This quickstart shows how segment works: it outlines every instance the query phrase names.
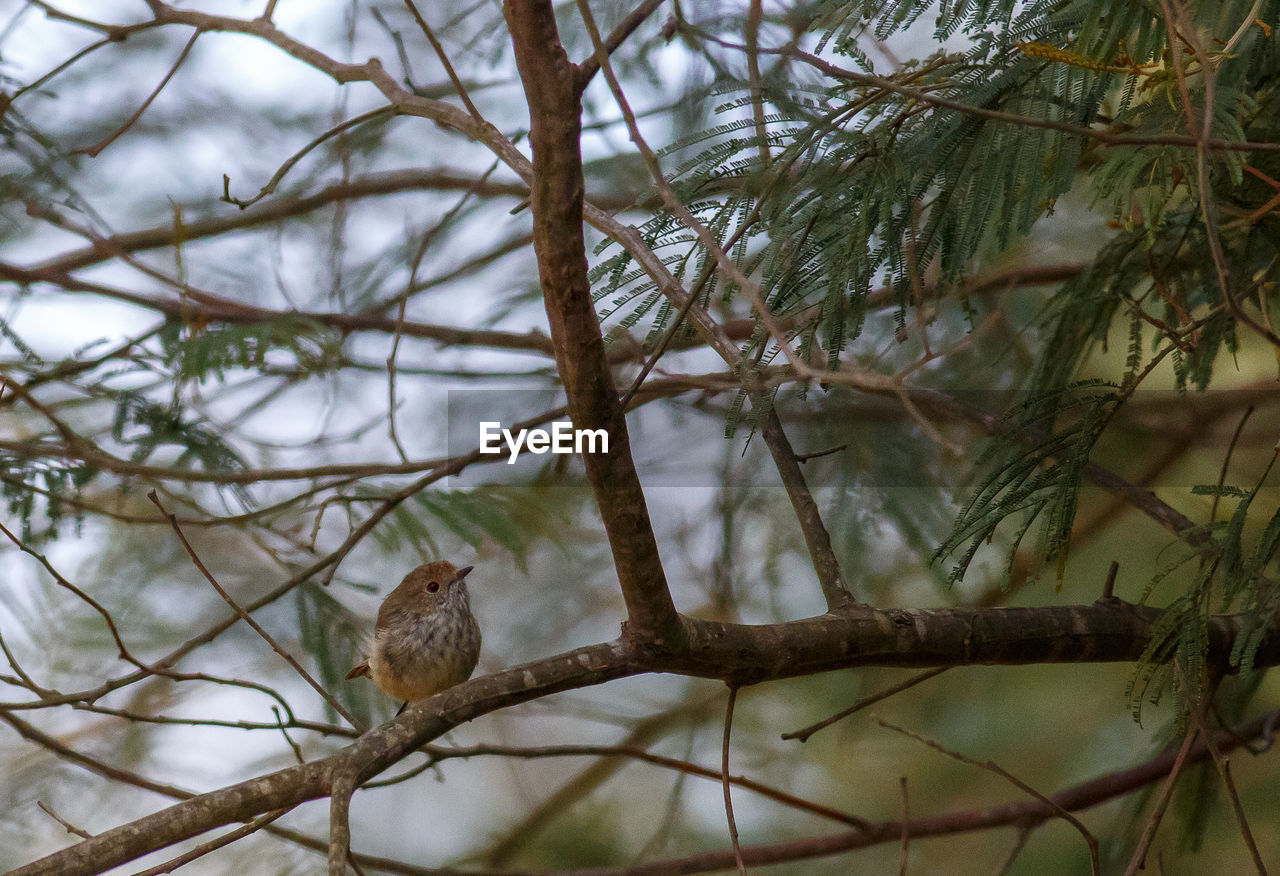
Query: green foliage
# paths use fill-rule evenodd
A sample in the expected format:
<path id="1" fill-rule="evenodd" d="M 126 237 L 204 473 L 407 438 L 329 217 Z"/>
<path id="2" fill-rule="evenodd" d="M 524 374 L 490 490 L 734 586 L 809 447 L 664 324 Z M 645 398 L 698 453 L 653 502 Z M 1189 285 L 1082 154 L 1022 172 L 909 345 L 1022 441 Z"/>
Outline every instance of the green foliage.
<path id="1" fill-rule="evenodd" d="M 1062 578 L 1080 485 L 1090 451 L 1122 398 L 1119 386 L 1096 380 L 1074 384 L 1064 390 L 1036 395 L 1009 413 L 1005 433 L 988 444 L 977 464 L 988 471 L 959 513 L 952 533 L 938 549 L 935 560 L 959 550 L 961 554 L 949 577 L 952 584 L 960 580 L 980 547 L 991 540 L 1005 519 L 1018 519 L 1008 550 L 1008 561 L 1011 565 L 1021 542 L 1038 518 L 1041 522 L 1042 552 L 1046 560 L 1058 560 L 1058 579 Z"/>
<path id="2" fill-rule="evenodd" d="M 1277 57 L 1266 29 L 1248 22 L 1267 11 L 1247 2 L 1189 5 L 1208 57 L 1169 56 L 1167 30 L 1159 7 L 1136 3 L 848 4 L 831 2 L 817 6 L 820 45 L 870 70 L 857 39 L 868 26 L 884 39 L 937 8 L 935 37 L 968 36 L 969 48 L 907 65 L 891 89 L 828 66 L 823 86 L 796 83 L 785 97 L 768 91 L 767 143 L 760 142 L 745 82 L 719 109 L 729 120 L 677 142 L 668 152 L 686 156 L 672 173 L 681 196 L 723 242 L 734 238 L 743 268 L 758 277 L 773 315 L 793 325 L 791 341 L 807 360 L 833 369 L 866 326 L 866 298 L 878 279 L 904 308 L 932 274 L 943 288 L 957 284 L 987 253 L 1006 249 L 1072 188 L 1087 189 L 1113 227 L 1091 264 L 1056 292 L 1042 311 L 1036 363 L 1022 387 L 1029 399 L 1013 408 L 977 463 L 982 475 L 934 557 L 957 555 L 950 582 L 961 579 L 979 549 L 1004 528 L 1010 563 L 1027 535 L 1036 532 L 1040 556 L 1063 573 L 1083 475 L 1102 432 L 1161 359 L 1169 357 L 1179 391 L 1208 389 L 1221 353 L 1237 351 L 1236 330 L 1225 295 L 1275 300 L 1279 221 L 1274 214 L 1205 229 L 1203 200 L 1233 216 L 1249 212 L 1276 194 L 1264 181 L 1280 173 L 1275 153 L 1216 150 L 1208 157 L 1208 191 L 1201 191 L 1198 151 L 1169 141 L 1209 100 L 1203 61 L 1213 66 L 1211 135 L 1217 140 L 1275 142 Z M 1264 574 L 1278 547 L 1280 524 L 1274 516 L 1247 551 L 1240 540 L 1253 494 L 1241 498 L 1231 523 L 1213 534 L 1219 550 L 1164 615 L 1132 691 L 1136 710 L 1145 695 L 1158 696 L 1175 656 L 1196 692 L 1205 671 L 1207 614 L 1233 605 L 1251 618 L 1230 659 L 1247 670 L 1275 598 Z M 646 280 L 617 254 L 597 267 L 602 293 L 633 322 L 645 317 L 664 324 Z M 698 258 L 695 238 L 671 216 L 658 216 L 642 229 L 675 268 Z M 1128 324 L 1126 364 L 1116 378 L 1080 380 L 1083 363 L 1108 343 L 1118 321 Z M 774 340 L 758 330 L 744 351 L 755 367 L 778 355 Z M 1119 147 L 1025 119 L 1150 141 Z M 1008 121 L 929 103 L 930 97 L 1021 118 Z M 1224 289 L 1211 252 L 1210 234 L 1217 236 L 1230 277 Z M 729 432 L 744 414 L 744 393 L 729 411 Z"/>
<path id="3" fill-rule="evenodd" d="M 764 159 L 745 96 L 726 101 L 719 109 L 732 120 L 676 142 L 667 154 L 693 152 L 672 173 L 679 194 L 723 243 L 732 235 L 749 271 L 758 271 L 772 311 L 781 318 L 819 307 L 819 314 L 794 330 L 798 343 L 831 361 L 861 331 L 867 293 L 880 275 L 904 303 L 932 265 L 943 283 L 957 282 L 979 254 L 1025 233 L 1072 183 L 1092 142 L 1067 132 L 982 118 L 956 109 L 921 103 L 921 95 L 997 112 L 1082 128 L 1092 124 L 1105 97 L 1124 77 L 1107 69 L 1088 69 L 1027 54 L 1024 43 L 1070 46 L 1076 55 L 1109 61 L 1122 37 L 1129 39 L 1130 53 L 1155 53 L 1161 36 L 1144 6 L 1104 15 L 1096 4 L 1034 4 L 1014 17 L 1009 3 L 943 11 L 938 34 L 968 33 L 972 47 L 965 53 L 938 54 L 908 69 L 897 79 L 909 93 L 888 92 L 851 74 L 824 69 L 828 77 L 822 87 L 791 83 L 789 91 L 766 95 L 781 110 L 765 116 L 770 159 Z M 651 283 L 620 253 L 596 266 L 600 297 L 614 296 L 615 309 L 628 305 L 632 321 L 650 314 L 656 303 Z M 664 213 L 641 230 L 676 273 L 698 248 L 693 233 Z M 848 4 L 826 8 L 829 46 L 866 66 L 852 39 L 863 19 Z M 883 36 L 912 22 L 929 4 L 902 3 L 880 8 L 876 28 Z"/>
<path id="4" fill-rule="evenodd" d="M 175 402 L 167 405 L 158 404 L 140 393 L 124 391 L 115 394 L 115 412 L 111 432 L 115 441 L 132 448 L 130 459 L 135 462 L 146 462 L 161 446 L 173 446 L 181 449 L 171 464 L 179 469 L 197 464 L 205 471 L 227 473 L 246 470 L 246 465 L 238 453 L 215 431 L 188 418 L 183 406 Z M 246 508 L 251 504 L 247 491 L 239 484 L 225 485 Z"/>
<path id="5" fill-rule="evenodd" d="M 465 490 L 429 490 L 418 493 L 409 502 L 397 507 L 373 533 L 386 550 L 412 549 L 423 556 L 440 557 L 446 554 L 445 536 L 461 541 L 478 551 L 492 543 L 507 551 L 522 572 L 533 549 L 546 544 L 562 544 L 571 523 L 575 498 L 572 491 L 554 487 L 488 485 Z"/>
<path id="6" fill-rule="evenodd" d="M 344 702 L 349 703 L 356 717 L 369 724 L 374 702 L 373 686 L 365 684 L 351 685 L 345 681 L 346 673 L 360 660 L 365 636 L 368 632 L 369 622 L 354 615 L 333 596 L 329 588 L 310 582 L 298 588 L 294 596 L 301 642 L 304 650 L 314 658 L 319 670 L 319 679 L 326 690 L 342 692 Z M 327 706 L 330 721 L 338 719 L 331 707 Z"/>
<path id="7" fill-rule="evenodd" d="M 180 323 L 171 321 L 159 333 L 165 358 L 180 379 L 204 379 L 211 376 L 224 381 L 229 370 L 240 369 L 264 371 L 271 365 L 294 368 L 303 375 L 329 371 L 341 364 L 341 338 L 334 331 L 301 316 L 255 323 L 222 323 L 185 331 Z M 286 354 L 279 359 L 271 354 Z"/>
<path id="8" fill-rule="evenodd" d="M 1153 336 L 1157 357 L 1171 356 L 1179 390 L 1208 388 L 1219 353 L 1236 349 L 1235 331 L 1216 275 L 1201 212 L 1196 149 L 1157 142 L 1187 126 L 1183 97 L 1167 51 L 1168 34 L 1159 8 L 1143 3 L 1042 2 L 1027 4 L 833 3 L 814 6 L 819 47 L 850 58 L 863 71 L 871 68 L 857 41 L 867 27 L 885 39 L 936 8 L 936 38 L 967 37 L 969 48 L 907 63 L 891 90 L 836 66 L 821 67 L 822 80 L 799 78 L 808 68 L 794 58 L 785 69 L 798 75 L 766 81 L 765 142 L 760 141 L 749 82 L 722 77 L 721 124 L 688 135 L 665 150 L 679 160 L 669 174 L 682 200 L 760 283 L 774 316 L 793 325 L 790 341 L 806 360 L 833 369 L 867 324 L 866 298 L 879 279 L 904 308 L 932 274 L 943 288 L 956 285 L 986 254 L 1008 248 L 1074 187 L 1090 189 L 1118 230 L 1086 270 L 1060 288 L 1042 314 L 1040 352 L 1025 387 L 1032 399 L 1009 414 L 1010 428 L 982 456 L 989 474 L 973 493 L 937 556 L 962 551 L 950 578 L 960 578 L 978 549 L 1012 516 L 1011 552 L 1039 520 L 1041 550 L 1062 574 L 1083 469 L 1106 424 L 1142 380 L 1142 319 L 1164 329 Z M 1275 140 L 1275 56 L 1260 27 L 1246 27 L 1228 51 L 1209 50 L 1214 68 L 1213 136 L 1221 141 Z M 650 342 L 668 325 L 672 310 L 625 252 L 604 257 L 594 268 L 597 294 L 622 329 L 651 319 Z M 1235 278 L 1266 276 L 1275 258 L 1275 219 L 1224 227 L 1220 239 Z M 1080 395 L 1079 366 L 1108 336 L 1121 313 L 1131 326 L 1126 374 L 1111 392 Z M 671 214 L 658 214 L 640 230 L 677 277 L 698 276 L 708 257 L 694 235 Z M 1217 150 L 1210 158 L 1209 183 L 1227 199 L 1256 205 L 1274 194 L 1242 175 L 1244 153 Z M 1245 2 L 1193 5 L 1196 22 L 1219 48 L 1239 23 L 1261 13 Z M 758 324 L 745 353 L 744 378 L 777 358 L 776 342 Z M 749 426 L 772 404 L 771 396 L 751 400 L 741 390 L 728 411 L 727 435 L 750 409 Z M 1180 56 L 1193 108 L 1206 102 L 1205 77 L 1195 57 Z M 1109 147 L 1076 132 L 1088 128 L 1155 142 Z M 740 290 L 702 288 L 700 302 L 732 301 Z M 931 99 L 1006 115 L 986 118 Z M 1276 170 L 1269 152 L 1247 159 Z M 684 34 L 695 41 L 703 32 L 688 24 Z"/>
<path id="9" fill-rule="evenodd" d="M 1175 657 L 1187 684 L 1178 686 L 1180 693 L 1189 685 L 1191 694 L 1198 697 L 1206 687 L 1208 642 L 1207 625 L 1211 614 L 1234 611 L 1241 614 L 1242 626 L 1229 655 L 1230 665 L 1237 668 L 1243 678 L 1248 679 L 1254 672 L 1254 658 L 1261 644 L 1264 627 L 1280 607 L 1280 592 L 1275 583 L 1277 554 L 1280 550 L 1280 509 L 1275 510 L 1261 532 L 1252 538 L 1247 536 L 1251 507 L 1263 491 L 1265 480 L 1275 462 L 1273 457 L 1257 486 L 1247 490 L 1236 487 L 1204 485 L 1193 488 L 1197 494 L 1238 500 L 1230 518 L 1212 529 L 1210 550 L 1199 552 L 1200 564 L 1190 588 L 1165 608 L 1153 629 L 1151 640 L 1139 663 L 1129 693 L 1135 719 L 1140 718 L 1143 700 L 1157 702 L 1166 684 L 1175 672 L 1171 664 Z M 1156 576 L 1148 588 L 1148 596 L 1172 568 Z M 1189 553 L 1179 561 L 1179 565 L 1198 555 Z"/>
<path id="10" fill-rule="evenodd" d="M 78 532 L 84 516 L 73 503 L 94 474 L 94 470 L 87 465 L 69 464 L 60 465 L 41 460 L 32 460 L 7 452 L 0 452 L 0 495 L 5 501 L 8 512 L 20 520 L 20 535 L 24 542 L 34 543 L 57 537 L 61 523 L 70 515 Z M 36 521 L 42 517 L 46 525 L 42 530 L 36 530 Z"/>

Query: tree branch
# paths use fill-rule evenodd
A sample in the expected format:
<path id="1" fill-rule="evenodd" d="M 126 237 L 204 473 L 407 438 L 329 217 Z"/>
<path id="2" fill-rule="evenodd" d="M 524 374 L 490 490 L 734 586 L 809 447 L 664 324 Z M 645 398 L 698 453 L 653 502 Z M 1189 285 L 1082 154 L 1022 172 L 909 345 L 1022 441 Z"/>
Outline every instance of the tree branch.
<path id="1" fill-rule="evenodd" d="M 814 859 L 891 842 L 900 842 L 904 832 L 914 839 L 951 835 L 1004 826 L 1033 827 L 1055 816 L 1055 805 L 1071 812 L 1086 809 L 1135 791 L 1167 775 L 1174 766 L 1177 755 L 1174 750 L 1167 750 L 1151 759 L 1132 768 L 1103 775 L 1054 795 L 1049 805 L 1037 800 L 919 818 L 906 823 L 898 821 L 873 823 L 862 829 L 768 845 L 748 846 L 742 850 L 745 863 L 753 866 Z M 625 869 L 626 876 L 668 876 L 725 870 L 736 866 L 732 849 L 723 849 L 677 859 L 638 865 Z M 1216 737 L 1219 746 L 1236 747 L 1266 732 L 1266 725 L 1274 722 L 1276 713 L 1272 712 L 1234 728 L 1220 732 Z M 603 867 L 576 870 L 573 876 L 621 876 L 623 870 Z M 1209 756 L 1202 738 L 1190 751 L 1186 762 L 1197 762 Z"/>
<path id="2" fill-rule="evenodd" d="M 645 0 L 625 17 L 605 39 L 604 43 L 607 53 L 611 54 L 662 4 L 663 0 Z M 577 77 L 579 91 L 584 91 L 600 68 L 599 60 L 595 52 L 578 64 Z"/>
<path id="3" fill-rule="evenodd" d="M 357 786 L 453 727 L 493 711 L 566 690 L 594 685 L 643 672 L 660 671 L 711 678 L 739 686 L 855 666 L 1011 665 L 1132 661 L 1144 653 L 1158 611 L 1113 600 L 1089 605 L 1030 608 L 876 610 L 860 605 L 804 620 L 772 625 L 750 626 L 687 619 L 689 650 L 662 649 L 630 637 L 589 646 L 471 680 L 409 707 L 402 716 L 361 736 L 355 743 L 328 757 L 206 793 L 108 831 L 14 871 L 12 876 L 93 874 L 223 825 L 331 794 L 336 769 L 354 770 Z M 1237 617 L 1217 616 L 1208 623 L 1209 660 L 1225 668 L 1242 621 Z M 1280 629 L 1271 627 L 1260 644 L 1254 666 L 1261 668 L 1280 664 Z M 756 860 L 751 849 L 743 849 L 746 862 Z M 916 828 L 912 836 L 928 835 L 928 831 Z M 4 711 L 0 718 L 14 723 Z"/>
<path id="4" fill-rule="evenodd" d="M 765 417 L 762 432 L 799 522 L 828 607 L 834 609 L 852 601 L 853 597 L 832 547 L 830 537 L 800 468 L 798 460 L 774 409 L 770 408 Z"/>
<path id="5" fill-rule="evenodd" d="M 681 636 L 680 623 L 667 584 L 640 482 L 632 459 L 624 411 L 609 371 L 589 283 L 583 233 L 583 181 L 580 148 L 581 103 L 574 68 L 560 43 L 551 3 L 540 0 L 507 1 L 503 6 L 515 49 L 516 61 L 530 109 L 530 140 L 533 152 L 532 208 L 534 223 L 534 243 L 559 374 L 566 394 L 571 418 L 577 429 L 605 430 L 609 436 L 609 453 L 583 455 L 584 466 L 603 520 L 628 611 L 630 631 L 661 642 Z"/>
<path id="6" fill-rule="evenodd" d="M 412 705 L 401 717 L 361 737 L 357 742 L 327 758 L 292 767 L 194 797 L 84 841 L 13 871 L 9 876 L 90 876 L 227 823 L 250 820 L 262 813 L 331 795 L 338 770 L 353 769 L 357 786 L 452 727 L 488 712 L 553 693 L 634 674 L 640 667 L 629 658 L 626 645 L 619 641 L 584 648 L 465 683 L 429 699 Z"/>

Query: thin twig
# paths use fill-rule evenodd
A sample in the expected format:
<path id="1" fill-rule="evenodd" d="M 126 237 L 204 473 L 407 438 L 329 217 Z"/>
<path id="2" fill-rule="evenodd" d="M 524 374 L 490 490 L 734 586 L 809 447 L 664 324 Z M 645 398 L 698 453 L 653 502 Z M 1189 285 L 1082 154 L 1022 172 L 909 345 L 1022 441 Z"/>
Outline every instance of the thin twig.
<path id="1" fill-rule="evenodd" d="M 854 600 L 832 545 L 829 533 L 780 421 L 776 408 L 770 406 L 764 417 L 762 432 L 799 524 L 828 609 L 835 610 Z"/>
<path id="2" fill-rule="evenodd" d="M 1044 795 L 1004 769 L 992 760 L 981 761 L 949 749 L 937 742 L 877 717 L 871 719 L 881 726 L 913 739 L 955 760 L 995 773 L 1026 793 L 1052 808 L 1055 813 L 1069 823 L 1082 835 L 1089 849 L 1092 876 L 1099 876 L 1100 870 L 1098 841 L 1082 822 L 1056 801 Z"/>
<path id="3" fill-rule="evenodd" d="M 22 686 L 38 695 L 43 699 L 49 694 L 54 692 L 37 684 L 23 668 L 10 649 L 2 633 L 0 633 L 0 650 L 4 655 L 16 675 L 16 679 Z"/>
<path id="4" fill-rule="evenodd" d="M 723 782 L 723 772 L 688 761 L 655 754 L 635 745 L 566 745 L 526 747 L 487 745 L 477 745 L 459 748 L 431 746 L 423 749 L 433 760 L 408 771 L 414 774 L 448 759 L 494 756 L 530 759 L 573 757 L 627 758 L 688 775 Z M 845 812 L 827 807 L 742 776 L 731 775 L 728 780 L 733 785 L 784 805 L 859 829 L 868 825 L 865 820 Z M 392 783 L 393 780 L 363 783 L 362 788 L 370 788 Z M 402 781 L 405 775 L 399 775 L 394 781 Z"/>
<path id="5" fill-rule="evenodd" d="M 396 114 L 398 110 L 395 106 L 387 106 L 366 112 L 345 121 L 331 128 L 314 138 L 293 154 L 282 164 L 256 195 L 246 200 L 234 197 L 230 193 L 230 176 L 223 174 L 223 194 L 220 199 L 244 209 L 273 193 L 281 181 L 302 158 L 329 139 L 366 122 Z"/>
<path id="6" fill-rule="evenodd" d="M 1176 757 L 1135 848 L 1125 872 L 1125 876 L 1132 876 L 1145 867 L 1146 856 L 1164 814 L 1171 799 L 1176 782 L 1186 764 L 1193 744 L 1198 734 L 1198 727 L 1189 726 Z"/>
<path id="7" fill-rule="evenodd" d="M 272 711 L 275 716 L 278 729 L 294 754 L 296 761 L 300 764 L 305 762 L 305 758 L 299 746 L 290 736 L 282 715 L 277 707 L 272 706 Z"/>
<path id="8" fill-rule="evenodd" d="M 36 800 L 36 806 L 51 817 L 64 827 L 68 833 L 87 839 L 91 838 L 93 834 L 72 824 L 63 818 L 49 806 L 40 800 Z"/>
<path id="9" fill-rule="evenodd" d="M 576 802 L 585 798 L 625 767 L 625 761 L 616 758 L 606 759 L 602 757 L 567 779 L 493 843 L 485 853 L 485 862 L 492 867 L 507 865 L 533 835 L 551 820 L 572 808 Z M 712 697 L 688 697 L 676 705 L 632 724 L 620 747 L 643 751 L 645 747 L 664 737 L 676 722 L 696 725 L 719 709 L 719 691 Z M 710 774 L 718 783 L 722 777 L 718 767 Z M 435 754 L 439 749 L 430 749 Z"/>
<path id="10" fill-rule="evenodd" d="M 794 459 L 799 463 L 803 463 L 815 459 L 835 454 L 847 449 L 848 444 L 846 443 L 825 450 L 812 452 L 803 454 L 794 454 Z"/>
<path id="11" fill-rule="evenodd" d="M 737 868 L 740 874 L 746 874 L 746 869 L 739 840 L 739 836 L 732 805 L 730 774 L 730 745 L 732 721 L 738 688 L 734 685 L 729 685 L 729 692 L 725 715 L 722 745 L 721 770 L 724 804 L 728 826 Z"/>
<path id="12" fill-rule="evenodd" d="M 1202 697 L 1189 684 L 1184 667 L 1180 662 L 1174 662 L 1180 681 L 1188 697 L 1189 712 L 1205 743 L 1211 759 L 1219 773 L 1229 798 L 1246 847 L 1251 854 L 1257 873 L 1261 876 L 1268 876 L 1266 868 L 1249 825 L 1247 817 L 1230 771 L 1228 758 L 1221 753 L 1213 739 L 1204 714 Z"/>
<path id="13" fill-rule="evenodd" d="M 623 19 L 603 42 L 610 56 L 628 38 L 665 0 L 645 0 Z M 599 69 L 599 58 L 594 52 L 578 65 L 578 86 L 580 91 L 584 90 Z"/>
<path id="14" fill-rule="evenodd" d="M 495 182 L 476 188 L 474 177 L 463 172 L 440 169 L 403 169 L 403 170 L 368 173 L 292 198 L 282 197 L 241 212 L 225 212 L 184 222 L 180 235 L 172 223 L 113 234 L 87 246 L 45 259 L 26 269 L 44 275 L 45 281 L 53 283 L 58 275 L 94 265 L 115 257 L 118 252 L 132 253 L 175 245 L 179 237 L 187 243 L 306 215 L 340 201 L 352 201 L 411 191 L 475 191 L 478 196 L 495 199 L 527 197 L 528 187 L 519 182 Z M 495 257 L 486 253 L 471 259 L 433 282 L 456 279 L 489 264 Z M 496 246 L 491 252 L 499 256 L 527 246 L 532 236 L 523 234 Z M 364 314 L 379 312 L 393 302 L 375 303 L 358 311 Z M 623 208 L 623 203 L 606 197 L 602 199 L 613 209 Z"/>
<path id="15" fill-rule="evenodd" d="M 114 717 L 131 722 L 170 725 L 199 726 L 250 731 L 264 730 L 279 733 L 281 729 L 297 729 L 349 739 L 358 737 L 358 732 L 346 726 L 293 719 L 283 714 L 278 706 L 274 705 L 270 708 L 278 716 L 275 723 L 235 720 L 226 720 L 146 714 L 123 709 L 106 707 L 99 704 L 79 702 L 71 704 L 73 708 L 86 712 Z"/>
<path id="16" fill-rule="evenodd" d="M 1119 567 L 1119 561 L 1112 561 L 1110 565 L 1106 579 L 1104 583 L 1103 593 L 1101 598 L 1105 600 L 1109 600 L 1114 598 L 1114 589 Z"/>
<path id="17" fill-rule="evenodd" d="M 698 279 L 689 290 L 687 295 L 652 354 L 646 358 L 640 370 L 632 382 L 622 401 L 622 407 L 627 408 L 659 360 L 665 353 L 683 325 L 685 319 L 696 304 L 703 287 L 715 270 L 709 262 Z M 743 229 L 739 229 L 739 233 L 746 228 L 744 223 Z"/>
<path id="18" fill-rule="evenodd" d="M 695 233 L 708 254 L 712 256 L 727 279 L 738 286 L 748 297 L 756 311 L 759 319 L 788 362 L 802 374 L 808 375 L 811 370 L 792 348 L 785 329 L 774 316 L 759 285 L 748 278 L 729 256 L 711 231 L 689 211 L 668 183 L 654 153 L 641 133 L 634 113 L 609 62 L 608 51 L 601 38 L 588 4 L 585 0 L 577 0 L 577 7 L 596 50 L 596 57 L 626 124 L 632 141 L 647 167 L 664 204 L 680 222 Z"/>
<path id="19" fill-rule="evenodd" d="M 117 649 L 118 656 L 147 674 L 155 673 L 157 669 L 144 663 L 134 656 L 124 643 L 120 633 L 109 611 L 94 598 L 61 575 L 45 556 L 31 547 L 0 523 L 0 531 L 20 550 L 36 559 L 40 564 L 54 579 L 59 586 L 68 590 L 88 605 L 101 616 L 106 624 Z"/>
<path id="20" fill-rule="evenodd" d="M 899 779 L 901 798 L 901 817 L 902 825 L 899 876 L 906 876 L 908 870 L 910 833 L 908 785 L 908 778 L 902 775 Z"/>
<path id="21" fill-rule="evenodd" d="M 193 33 L 169 71 L 136 111 L 129 117 L 123 125 L 103 140 L 91 147 L 75 150 L 75 152 L 96 157 L 118 138 L 134 125 L 169 82 L 185 61 L 203 31 L 197 28 Z"/>
<path id="22" fill-rule="evenodd" d="M 442 45 L 412 0 L 404 0 L 405 4 L 410 11 L 416 22 L 427 38 L 445 69 L 448 76 L 470 115 L 480 124 L 486 123 L 484 118 L 472 101 L 465 86 L 457 74 Z"/>
<path id="23" fill-rule="evenodd" d="M 1230 462 L 1239 439 L 1248 420 L 1255 411 L 1255 406 L 1250 404 L 1242 415 L 1231 438 L 1224 456 L 1217 483 L 1217 489 L 1214 493 L 1209 516 L 1209 522 L 1211 526 L 1216 520 L 1216 516 L 1227 474 Z"/>
<path id="24" fill-rule="evenodd" d="M 404 326 L 408 299 L 414 294 L 421 264 L 431 244 L 439 233 L 456 217 L 477 189 L 484 184 L 492 173 L 497 169 L 499 163 L 496 159 L 471 189 L 467 190 L 436 224 L 424 233 L 411 262 L 409 275 L 404 292 L 400 294 L 392 346 L 386 362 L 388 374 L 388 426 L 389 436 L 402 462 L 409 462 L 408 457 L 399 439 L 396 420 L 397 403 L 396 398 L 396 362 Z M 412 0 L 406 0 L 412 9 Z"/>
<path id="25" fill-rule="evenodd" d="M 235 842 L 260 830 L 295 808 L 291 806 L 277 809 L 259 816 L 247 824 L 214 839 L 199 845 L 167 861 L 150 868 L 137 872 L 132 876 L 159 876 L 170 873 L 178 868 L 214 851 Z"/>
<path id="26" fill-rule="evenodd" d="M 222 587 L 201 560 L 183 532 L 175 516 L 162 505 L 154 489 L 147 494 L 148 498 L 168 521 L 197 569 L 238 616 L 266 641 L 271 648 L 278 654 L 340 715 L 358 730 L 363 730 L 362 725 L 284 648 Z"/>
<path id="27" fill-rule="evenodd" d="M 1005 876 L 1011 871 L 1014 864 L 1027 844 L 1033 829 L 1029 826 L 1020 826 L 1017 832 L 1014 844 L 1010 849 L 997 872 L 997 876 Z"/>
<path id="28" fill-rule="evenodd" d="M 761 82 L 758 47 L 760 28 L 763 16 L 762 0 L 751 0 L 748 11 L 745 33 L 745 53 L 747 58 L 750 94 L 758 148 L 762 168 L 767 168 L 771 161 L 765 118 L 763 92 Z"/>
<path id="29" fill-rule="evenodd" d="M 73 66 L 85 57 L 103 47 L 121 42 L 131 35 L 157 26 L 155 22 L 143 22 L 138 24 L 125 26 L 109 26 L 115 29 L 107 31 L 108 35 L 76 52 L 41 76 L 17 89 L 11 94 L 0 98 L 0 116 L 4 113 L 13 102 L 25 94 L 39 89 L 56 76 Z"/>
<path id="30" fill-rule="evenodd" d="M 943 666 L 921 672 L 899 683 L 860 700 L 851 706 L 823 720 L 802 729 L 782 734 L 781 738 L 785 740 L 796 739 L 804 742 L 815 733 L 871 705 L 884 700 L 938 675 L 953 667 Z"/>

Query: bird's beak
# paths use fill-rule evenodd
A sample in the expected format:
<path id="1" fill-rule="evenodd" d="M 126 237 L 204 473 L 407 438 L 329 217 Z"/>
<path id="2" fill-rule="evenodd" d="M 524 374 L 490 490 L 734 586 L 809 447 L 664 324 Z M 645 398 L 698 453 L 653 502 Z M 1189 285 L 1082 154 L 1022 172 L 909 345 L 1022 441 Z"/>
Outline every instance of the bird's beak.
<path id="1" fill-rule="evenodd" d="M 474 566 L 468 566 L 457 570 L 452 583 L 461 583 L 472 570 L 473 570 Z"/>

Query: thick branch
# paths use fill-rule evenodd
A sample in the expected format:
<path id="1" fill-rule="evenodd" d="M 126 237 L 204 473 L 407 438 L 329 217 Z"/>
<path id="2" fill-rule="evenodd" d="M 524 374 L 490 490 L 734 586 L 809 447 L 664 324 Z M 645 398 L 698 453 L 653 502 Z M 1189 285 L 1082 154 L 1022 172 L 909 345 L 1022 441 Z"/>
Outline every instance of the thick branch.
<path id="1" fill-rule="evenodd" d="M 580 147 L 581 104 L 575 69 L 560 44 L 551 3 L 523 0 L 504 4 L 520 75 L 530 108 L 530 138 L 533 154 L 532 210 L 534 222 L 534 244 L 558 368 L 573 423 L 577 429 L 606 430 L 609 436 L 609 453 L 584 454 L 583 461 L 608 536 L 633 632 L 663 640 L 680 634 L 681 627 L 667 585 L 640 482 L 633 463 L 623 409 L 609 370 L 590 288 L 583 232 L 583 180 Z"/>
<path id="2" fill-rule="evenodd" d="M 413 706 L 401 717 L 366 734 L 350 746 L 325 759 L 293 767 L 198 796 L 89 839 L 14 871 L 15 876 L 94 874 L 217 827 L 329 795 L 336 771 L 353 770 L 359 785 L 453 727 L 484 714 L 561 691 L 598 684 L 651 670 L 712 678 L 741 685 L 857 666 L 1011 665 L 1132 661 L 1145 650 L 1158 611 L 1109 599 L 1090 605 L 1033 608 L 873 609 L 858 605 L 811 619 L 757 627 L 687 619 L 688 650 L 660 647 L 630 637 L 582 648 L 465 683 Z M 1237 617 L 1218 616 L 1209 622 L 1209 658 L 1223 667 L 1241 627 Z M 1280 631 L 1273 627 L 1262 640 L 1254 664 L 1259 668 L 1280 664 Z"/>
<path id="3" fill-rule="evenodd" d="M 690 644 L 686 654 L 656 654 L 646 657 L 654 668 L 744 685 L 854 666 L 932 667 L 937 666 L 1120 662 L 1139 660 L 1148 643 L 1152 625 L 1160 610 L 1112 599 L 1087 605 L 1023 607 L 922 609 L 874 609 L 858 604 L 816 617 L 781 624 L 745 625 L 686 619 Z M 1241 622 L 1235 616 L 1217 616 L 1209 623 L 1209 661 L 1225 668 Z M 1271 665 L 1280 660 L 1280 630 L 1271 629 L 1258 650 L 1259 665 Z"/>
<path id="4" fill-rule="evenodd" d="M 362 736 L 357 742 L 328 758 L 296 766 L 195 797 L 101 834 L 11 872 L 10 876 L 72 876 L 96 874 L 224 824 L 248 820 L 264 812 L 327 796 L 333 791 L 333 778 L 344 770 L 354 770 L 357 786 L 449 729 L 487 712 L 564 690 L 598 683 L 637 672 L 639 667 L 626 659 L 624 645 L 609 643 L 581 649 L 470 682 L 411 707 L 402 717 Z"/>

